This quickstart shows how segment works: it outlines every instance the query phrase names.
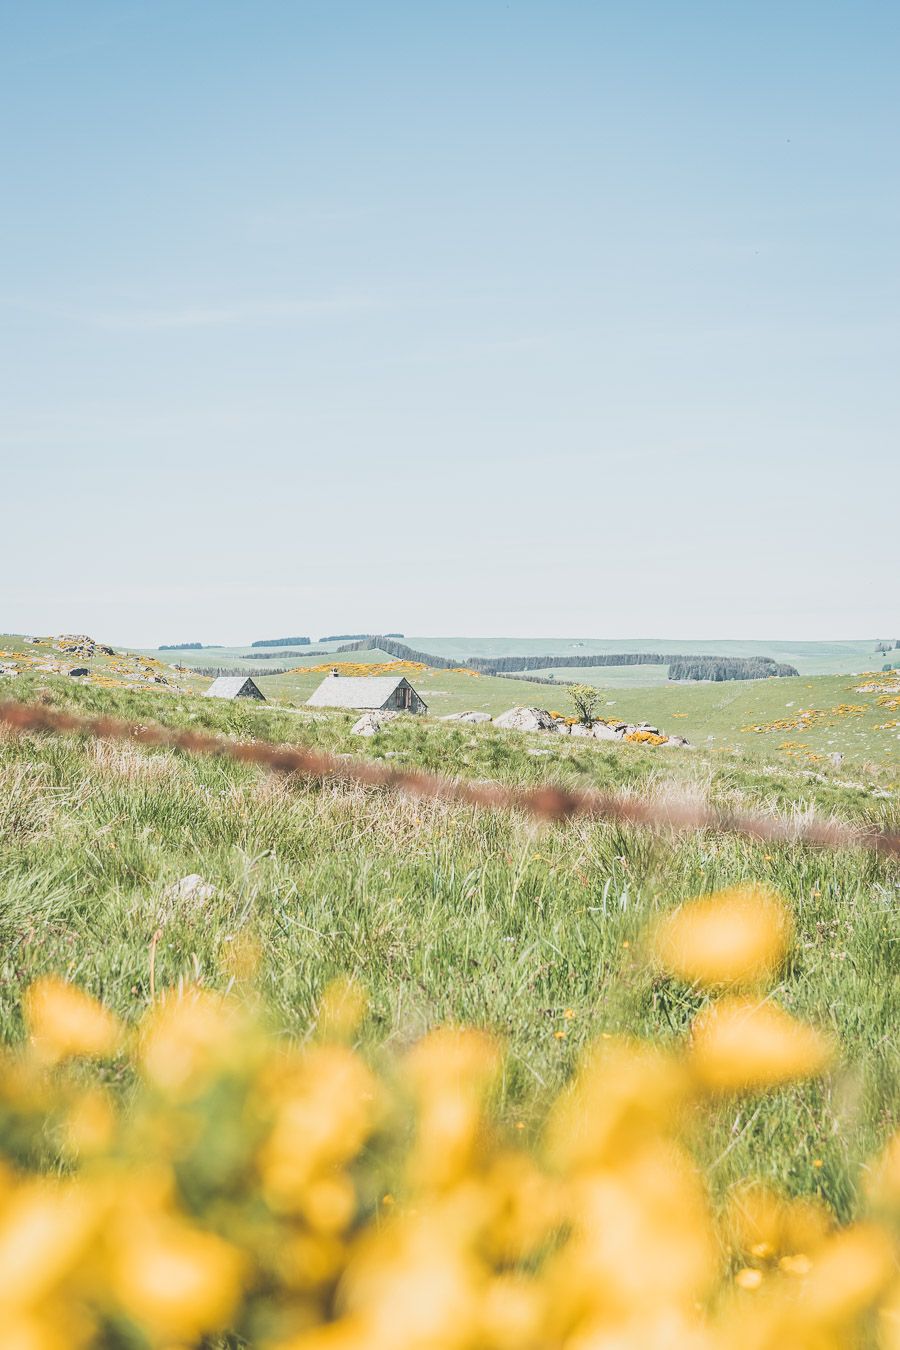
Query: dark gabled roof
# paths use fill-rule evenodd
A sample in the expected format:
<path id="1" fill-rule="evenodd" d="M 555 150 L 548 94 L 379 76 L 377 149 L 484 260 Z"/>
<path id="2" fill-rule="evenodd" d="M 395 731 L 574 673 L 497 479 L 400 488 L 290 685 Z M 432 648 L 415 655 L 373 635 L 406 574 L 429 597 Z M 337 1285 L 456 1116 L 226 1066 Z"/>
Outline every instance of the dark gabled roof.
<path id="1" fill-rule="evenodd" d="M 204 696 L 231 699 L 239 697 L 244 689 L 249 685 L 262 700 L 264 698 L 254 681 L 248 676 L 223 676 L 215 679 L 209 689 L 204 692 Z"/>

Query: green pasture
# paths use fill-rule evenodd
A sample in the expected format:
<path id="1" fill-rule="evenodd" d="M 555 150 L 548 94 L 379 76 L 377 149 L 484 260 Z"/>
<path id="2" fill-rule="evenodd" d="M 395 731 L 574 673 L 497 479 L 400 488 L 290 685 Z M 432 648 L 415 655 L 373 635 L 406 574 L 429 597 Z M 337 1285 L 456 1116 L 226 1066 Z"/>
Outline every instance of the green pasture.
<path id="1" fill-rule="evenodd" d="M 833 853 L 792 845 L 770 846 L 702 833 L 672 840 L 594 822 L 539 827 L 522 817 L 403 798 L 390 792 L 275 778 L 250 765 L 80 739 L 1 736 L 0 741 L 0 1032 L 7 1041 L 21 1035 L 19 1004 L 26 985 L 46 970 L 63 973 L 133 1020 L 149 1006 L 150 950 L 156 932 L 156 987 L 192 980 L 217 989 L 231 988 L 234 951 L 249 939 L 261 954 L 257 983 L 274 1020 L 290 1035 L 308 1035 L 322 989 L 338 972 L 355 976 L 369 991 L 370 1010 L 359 1037 L 365 1051 L 390 1056 L 437 1023 L 453 1021 L 489 1027 L 511 1048 L 500 1107 L 531 1128 L 593 1037 L 617 1030 L 664 1039 L 683 1035 L 705 996 L 662 977 L 646 963 L 641 937 L 652 918 L 690 896 L 746 880 L 767 881 L 787 895 L 799 937 L 775 994 L 789 1009 L 828 1028 L 842 1047 L 833 1074 L 750 1104 L 725 1105 L 710 1144 L 713 1186 L 758 1173 L 795 1191 L 820 1193 L 841 1215 L 854 1211 L 858 1161 L 874 1152 L 898 1120 L 898 865 L 857 849 Z M 682 752 L 559 739 L 546 756 L 547 738 L 405 717 L 362 745 L 348 733 L 353 717 L 211 701 L 182 692 L 113 690 L 30 674 L 9 683 L 15 698 L 42 697 L 57 706 L 373 756 L 387 762 L 521 785 L 545 781 L 650 795 L 687 792 L 717 805 L 815 813 L 898 828 L 897 803 L 827 767 L 813 779 L 790 761 L 763 762 L 745 753 Z M 170 886 L 192 872 L 216 888 L 213 897 L 197 904 L 171 895 Z M 672 690 L 709 699 L 723 690 Z M 712 711 L 730 725 L 726 707 Z"/>

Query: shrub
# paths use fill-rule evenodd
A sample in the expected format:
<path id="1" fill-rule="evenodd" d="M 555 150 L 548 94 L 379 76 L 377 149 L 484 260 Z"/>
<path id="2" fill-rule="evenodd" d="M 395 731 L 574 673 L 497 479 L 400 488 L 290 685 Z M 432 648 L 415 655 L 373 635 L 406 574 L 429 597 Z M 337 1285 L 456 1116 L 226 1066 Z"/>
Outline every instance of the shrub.
<path id="1" fill-rule="evenodd" d="M 568 693 L 580 721 L 589 725 L 593 720 L 597 709 L 601 701 L 601 693 L 595 688 L 586 684 L 575 684 L 569 687 Z"/>

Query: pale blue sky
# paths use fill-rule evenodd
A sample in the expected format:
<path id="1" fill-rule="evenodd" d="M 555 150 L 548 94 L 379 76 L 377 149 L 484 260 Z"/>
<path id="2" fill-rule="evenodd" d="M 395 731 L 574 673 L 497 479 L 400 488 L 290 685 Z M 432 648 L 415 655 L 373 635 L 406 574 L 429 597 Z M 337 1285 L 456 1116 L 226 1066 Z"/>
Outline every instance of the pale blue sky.
<path id="1" fill-rule="evenodd" d="M 4 506 L 0 536 L 0 630 L 89 631 L 118 642 L 241 641 L 267 635 L 388 628 L 417 633 L 695 637 L 896 637 L 900 492 L 898 80 L 900 9 L 895 0 L 785 3 L 431 0 L 156 0 L 0 1 L 0 379 Z"/>

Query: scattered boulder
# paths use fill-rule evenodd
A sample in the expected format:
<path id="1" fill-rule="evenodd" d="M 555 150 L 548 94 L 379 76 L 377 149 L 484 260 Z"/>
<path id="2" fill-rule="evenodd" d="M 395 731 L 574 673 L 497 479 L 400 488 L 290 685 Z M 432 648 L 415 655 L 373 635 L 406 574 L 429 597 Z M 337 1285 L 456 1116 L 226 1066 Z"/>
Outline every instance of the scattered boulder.
<path id="1" fill-rule="evenodd" d="M 372 711 L 364 714 L 354 725 L 351 729 L 351 734 L 366 737 L 374 736 L 388 723 L 402 715 L 392 711 Z"/>
<path id="2" fill-rule="evenodd" d="M 53 640 L 53 645 L 55 649 L 63 653 L 83 657 L 93 657 L 97 655 L 114 655 L 113 648 L 100 643 L 88 636 L 83 635 L 60 635 Z"/>
<path id="3" fill-rule="evenodd" d="M 627 740 L 638 744 L 687 746 L 688 742 L 680 736 L 668 737 L 652 724 L 646 722 L 635 724 L 618 721 L 597 719 L 590 724 L 580 723 L 569 724 L 566 720 L 545 710 L 532 707 L 515 707 L 494 720 L 494 725 L 502 728 L 528 732 L 546 731 L 607 741 L 618 741 Z M 474 720 L 475 714 L 453 715 L 441 720 Z"/>
<path id="4" fill-rule="evenodd" d="M 167 887 L 163 893 L 163 901 L 169 906 L 186 904 L 194 908 L 199 908 L 216 895 L 216 888 L 198 874 L 189 874 Z"/>
<path id="5" fill-rule="evenodd" d="M 623 739 L 624 732 L 614 727 L 602 722 L 596 722 L 591 729 L 586 729 L 586 734 L 592 735 L 596 740 L 619 740 Z"/>
<path id="6" fill-rule="evenodd" d="M 536 731 L 555 730 L 555 721 L 548 711 L 532 707 L 515 707 L 495 719 L 495 725 L 504 729 L 510 729 L 522 731 Z"/>

